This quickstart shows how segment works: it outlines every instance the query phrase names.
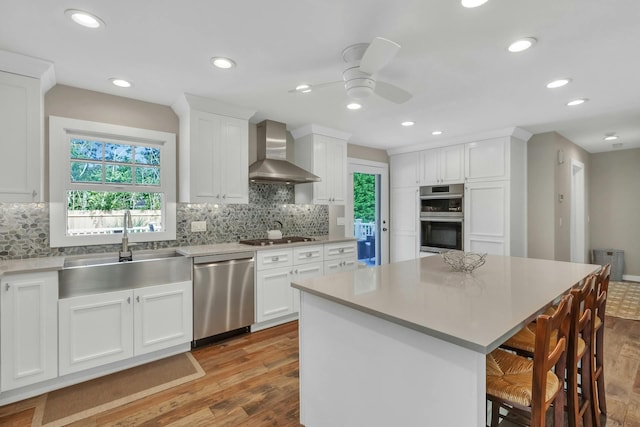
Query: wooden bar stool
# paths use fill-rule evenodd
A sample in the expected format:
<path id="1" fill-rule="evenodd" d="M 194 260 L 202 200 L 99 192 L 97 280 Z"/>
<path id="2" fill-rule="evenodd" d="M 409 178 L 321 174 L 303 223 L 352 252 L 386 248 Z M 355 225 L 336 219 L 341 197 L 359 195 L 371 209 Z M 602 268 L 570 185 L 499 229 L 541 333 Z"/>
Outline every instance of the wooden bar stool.
<path id="1" fill-rule="evenodd" d="M 486 395 L 492 406 L 491 417 L 491 427 L 497 427 L 501 418 L 515 423 L 539 427 L 546 427 L 546 411 L 553 405 L 554 427 L 563 426 L 565 396 L 563 391 L 564 375 L 558 377 L 554 371 L 565 373 L 569 330 L 571 321 L 570 312 L 573 296 L 565 295 L 552 317 L 545 314 L 538 316 L 536 323 L 536 339 L 533 360 L 499 349 L 493 351 L 486 356 Z M 500 413 L 501 408 L 508 413 L 505 415 Z"/>
<path id="2" fill-rule="evenodd" d="M 590 427 L 595 424 L 592 411 L 593 401 L 592 385 L 593 335 L 593 315 L 595 303 L 595 292 L 596 276 L 591 275 L 570 291 L 573 298 L 571 310 L 571 319 L 568 342 L 566 376 L 567 386 L 566 390 L 569 427 L 585 426 Z M 536 336 L 535 323 L 532 323 L 517 333 L 503 344 L 503 348 L 506 348 L 526 357 L 533 357 Z M 546 313 L 553 313 L 553 308 Z M 596 427 L 601 425 L 596 421 Z"/>
<path id="3" fill-rule="evenodd" d="M 594 405 L 592 405 L 592 409 L 593 417 L 599 425 L 600 419 L 600 413 L 607 415 L 604 374 L 604 330 L 606 303 L 611 270 L 611 264 L 606 264 L 602 268 L 598 275 L 596 286 L 596 298 L 594 312 L 594 334 L 595 338 L 594 353 L 594 360 L 592 378 L 592 389 Z"/>

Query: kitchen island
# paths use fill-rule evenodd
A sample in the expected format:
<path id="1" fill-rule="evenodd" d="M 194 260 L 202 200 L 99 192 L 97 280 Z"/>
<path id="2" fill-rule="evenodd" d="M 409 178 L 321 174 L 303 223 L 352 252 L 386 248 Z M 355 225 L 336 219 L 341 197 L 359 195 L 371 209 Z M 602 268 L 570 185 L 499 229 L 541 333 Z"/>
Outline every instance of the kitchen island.
<path id="1" fill-rule="evenodd" d="M 553 261 L 489 255 L 486 264 L 471 274 L 453 272 L 439 257 L 429 257 L 296 282 L 291 285 L 301 291 L 300 314 L 300 422 L 307 427 L 329 426 L 486 426 L 485 379 L 485 356 L 534 318 L 571 287 L 589 274 L 598 270 L 600 266 Z"/>

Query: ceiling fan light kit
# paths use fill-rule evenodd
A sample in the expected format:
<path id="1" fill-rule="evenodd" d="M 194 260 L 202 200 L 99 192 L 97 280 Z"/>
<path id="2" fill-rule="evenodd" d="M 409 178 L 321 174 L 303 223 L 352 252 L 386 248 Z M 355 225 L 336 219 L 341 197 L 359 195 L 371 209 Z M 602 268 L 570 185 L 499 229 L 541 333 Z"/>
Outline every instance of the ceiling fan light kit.
<path id="1" fill-rule="evenodd" d="M 348 98 L 356 100 L 363 100 L 374 94 L 397 104 L 404 103 L 413 97 L 411 93 L 390 83 L 377 80 L 377 72 L 391 62 L 400 49 L 400 45 L 390 40 L 377 36 L 371 43 L 360 43 L 348 46 L 342 52 L 342 58 L 347 64 L 342 75 L 342 82 L 329 82 L 312 85 L 308 84 L 300 85 L 288 92 L 306 93 L 312 90 L 323 89 L 329 87 L 334 87 L 338 84 L 343 84 Z M 306 89 L 301 89 L 306 85 Z"/>

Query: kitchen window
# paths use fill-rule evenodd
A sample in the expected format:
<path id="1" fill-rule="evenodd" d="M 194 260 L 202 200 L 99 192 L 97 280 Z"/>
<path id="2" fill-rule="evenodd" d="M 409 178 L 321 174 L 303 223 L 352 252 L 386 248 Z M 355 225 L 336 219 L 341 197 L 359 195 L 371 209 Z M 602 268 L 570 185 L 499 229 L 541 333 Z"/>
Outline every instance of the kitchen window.
<path id="1" fill-rule="evenodd" d="M 50 197 L 51 247 L 121 243 L 124 222 L 124 212 L 130 210 L 134 227 L 128 228 L 130 241 L 135 242 L 175 240 L 176 204 L 175 135 L 163 132 L 50 116 Z"/>

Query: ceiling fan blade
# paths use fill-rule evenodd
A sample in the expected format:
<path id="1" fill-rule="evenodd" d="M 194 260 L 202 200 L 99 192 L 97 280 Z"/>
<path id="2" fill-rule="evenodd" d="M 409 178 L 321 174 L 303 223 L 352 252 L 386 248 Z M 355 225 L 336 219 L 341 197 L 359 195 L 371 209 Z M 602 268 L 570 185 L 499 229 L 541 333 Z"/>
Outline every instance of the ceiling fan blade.
<path id="1" fill-rule="evenodd" d="M 360 63 L 360 71 L 370 74 L 374 74 L 390 62 L 395 57 L 401 46 L 393 41 L 379 37 L 376 37 L 365 51 Z"/>
<path id="2" fill-rule="evenodd" d="M 392 84 L 384 82 L 379 81 L 376 82 L 375 93 L 380 96 L 392 102 L 399 104 L 403 103 L 407 101 L 412 98 L 412 94 Z"/>

